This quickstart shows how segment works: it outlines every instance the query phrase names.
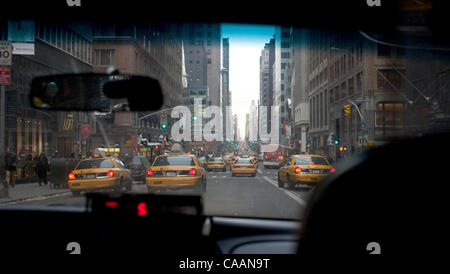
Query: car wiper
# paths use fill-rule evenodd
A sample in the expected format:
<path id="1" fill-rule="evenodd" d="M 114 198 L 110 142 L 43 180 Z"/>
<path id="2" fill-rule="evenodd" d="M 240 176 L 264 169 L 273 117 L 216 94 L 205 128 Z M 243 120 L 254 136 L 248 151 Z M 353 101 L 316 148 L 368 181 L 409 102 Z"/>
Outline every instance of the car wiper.
<path id="1" fill-rule="evenodd" d="M 125 193 L 120 195 L 104 193 L 86 193 L 86 204 L 87 210 L 93 214 L 98 214 L 104 216 L 108 215 L 117 216 L 146 216 L 178 214 L 199 216 L 203 214 L 203 200 L 201 196 L 193 195 L 166 195 L 144 194 L 139 194 Z"/>

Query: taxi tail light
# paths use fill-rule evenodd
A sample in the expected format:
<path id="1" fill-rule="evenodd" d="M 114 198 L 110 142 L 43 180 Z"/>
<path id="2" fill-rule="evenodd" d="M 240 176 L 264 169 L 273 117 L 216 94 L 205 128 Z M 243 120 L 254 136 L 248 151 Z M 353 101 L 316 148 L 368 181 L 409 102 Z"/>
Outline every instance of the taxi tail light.
<path id="1" fill-rule="evenodd" d="M 147 171 L 147 175 L 149 176 L 153 176 L 154 175 L 154 171 L 153 173 L 152 169 L 148 169 Z"/>
<path id="2" fill-rule="evenodd" d="M 114 175 L 114 171 L 112 170 L 108 171 L 106 174 L 106 176 L 111 177 L 115 176 Z"/>
<path id="3" fill-rule="evenodd" d="M 296 167 L 295 169 L 295 173 L 299 174 L 300 172 L 301 174 L 302 170 L 300 167 Z"/>
<path id="4" fill-rule="evenodd" d="M 252 168 L 256 168 L 256 166 L 255 165 L 251 165 Z"/>
<path id="5" fill-rule="evenodd" d="M 330 171 L 330 173 L 334 173 L 335 172 L 335 168 L 332 168 Z"/>
<path id="6" fill-rule="evenodd" d="M 193 176 L 197 175 L 197 173 L 196 169 L 193 168 L 189 170 L 188 175 L 192 175 Z"/>
<path id="7" fill-rule="evenodd" d="M 76 177 L 74 173 L 72 172 L 70 172 L 68 176 L 69 181 L 70 180 L 72 180 L 76 179 Z"/>

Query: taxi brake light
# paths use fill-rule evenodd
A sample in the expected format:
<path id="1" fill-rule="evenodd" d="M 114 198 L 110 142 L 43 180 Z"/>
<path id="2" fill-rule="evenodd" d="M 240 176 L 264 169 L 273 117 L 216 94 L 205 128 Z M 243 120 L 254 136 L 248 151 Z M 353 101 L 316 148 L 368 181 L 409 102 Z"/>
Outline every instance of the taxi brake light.
<path id="1" fill-rule="evenodd" d="M 92 168 L 97 168 L 97 166 L 92 166 Z"/>
<path id="2" fill-rule="evenodd" d="M 74 180 L 76 178 L 74 173 L 72 172 L 70 172 L 68 176 L 69 181 L 70 180 Z"/>
<path id="3" fill-rule="evenodd" d="M 335 172 L 335 168 L 332 168 L 330 171 L 330 173 L 334 173 Z"/>
<path id="4" fill-rule="evenodd" d="M 114 175 L 114 171 L 112 170 L 108 171 L 106 174 L 106 176 L 111 177 L 115 176 Z"/>
<path id="5" fill-rule="evenodd" d="M 196 173 L 196 169 L 192 168 L 193 169 L 190 169 L 188 174 L 191 175 L 195 176 L 197 172 Z"/>
<path id="6" fill-rule="evenodd" d="M 153 176 L 154 174 L 155 173 L 151 170 L 153 169 L 148 169 L 147 174 L 149 176 Z"/>
<path id="7" fill-rule="evenodd" d="M 295 173 L 297 173 L 297 174 L 302 172 L 302 169 L 300 167 L 296 167 L 295 169 Z"/>
<path id="8" fill-rule="evenodd" d="M 311 165 L 312 165 L 316 164 L 313 162 L 308 163 Z"/>

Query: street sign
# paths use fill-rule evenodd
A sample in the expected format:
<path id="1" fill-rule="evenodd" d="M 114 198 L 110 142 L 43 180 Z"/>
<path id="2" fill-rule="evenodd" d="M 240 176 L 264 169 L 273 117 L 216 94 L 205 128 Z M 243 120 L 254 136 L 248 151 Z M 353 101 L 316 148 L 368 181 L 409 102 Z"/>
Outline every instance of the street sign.
<path id="1" fill-rule="evenodd" d="M 11 42 L 7 41 L 0 41 L 0 66 L 11 66 L 12 60 L 12 47 Z"/>
<path id="2" fill-rule="evenodd" d="M 12 47 L 13 47 L 12 53 L 16 55 L 35 55 L 35 44 L 33 43 L 26 43 L 19 42 L 15 43 L 12 43 Z"/>
<path id="3" fill-rule="evenodd" d="M 433 110 L 437 110 L 440 106 L 440 103 L 438 99 L 437 98 L 433 98 L 431 101 L 431 107 Z"/>
<path id="4" fill-rule="evenodd" d="M 10 85 L 10 78 L 11 80 L 10 73 L 11 75 L 10 69 L 9 67 L 0 67 L 0 85 Z"/>

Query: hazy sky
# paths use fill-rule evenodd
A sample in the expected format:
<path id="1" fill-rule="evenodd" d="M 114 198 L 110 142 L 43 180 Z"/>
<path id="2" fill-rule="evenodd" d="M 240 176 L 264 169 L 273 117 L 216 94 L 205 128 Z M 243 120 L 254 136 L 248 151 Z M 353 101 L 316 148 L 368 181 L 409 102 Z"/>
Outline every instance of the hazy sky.
<path id="1" fill-rule="evenodd" d="M 229 56 L 230 70 L 229 76 L 230 80 L 230 90 L 232 94 L 232 107 L 233 115 L 237 113 L 241 139 L 245 137 L 245 116 L 249 111 L 251 100 L 255 100 L 256 105 L 259 98 L 259 59 L 265 44 L 273 37 L 275 30 L 275 26 L 256 25 L 222 24 L 222 38 L 229 38 L 230 48 Z"/>

